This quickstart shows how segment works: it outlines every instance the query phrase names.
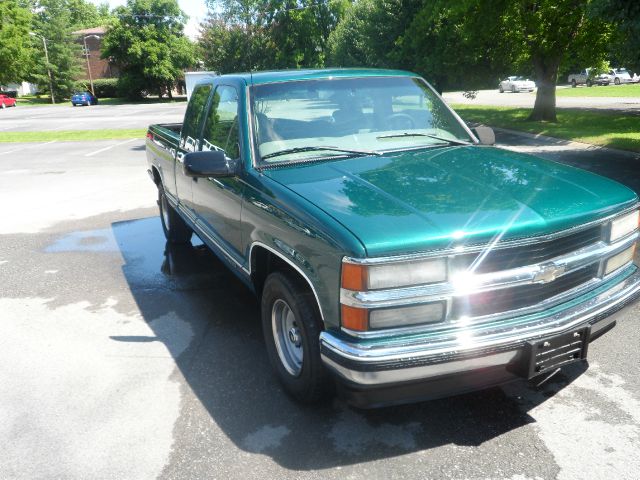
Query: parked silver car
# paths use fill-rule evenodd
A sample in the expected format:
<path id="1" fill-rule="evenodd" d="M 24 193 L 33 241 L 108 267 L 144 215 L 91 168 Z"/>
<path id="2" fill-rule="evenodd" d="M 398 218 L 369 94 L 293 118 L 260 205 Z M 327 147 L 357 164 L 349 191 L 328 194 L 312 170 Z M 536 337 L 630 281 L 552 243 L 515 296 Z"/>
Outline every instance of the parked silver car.
<path id="1" fill-rule="evenodd" d="M 619 68 L 615 69 L 611 69 L 608 74 L 610 75 L 614 84 L 617 85 L 628 83 L 633 83 L 633 79 L 630 73 L 624 68 Z"/>
<path id="2" fill-rule="evenodd" d="M 499 92 L 503 94 L 506 90 L 514 93 L 522 91 L 533 91 L 536 87 L 535 82 L 521 76 L 509 76 L 504 80 L 499 83 Z"/>

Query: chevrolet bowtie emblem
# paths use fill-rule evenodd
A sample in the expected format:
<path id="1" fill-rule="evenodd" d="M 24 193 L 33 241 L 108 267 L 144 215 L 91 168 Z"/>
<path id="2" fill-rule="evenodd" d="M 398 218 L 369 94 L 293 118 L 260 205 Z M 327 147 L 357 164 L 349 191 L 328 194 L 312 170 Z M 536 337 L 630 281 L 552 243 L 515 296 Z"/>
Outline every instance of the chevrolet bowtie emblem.
<path id="1" fill-rule="evenodd" d="M 536 272 L 533 279 L 534 283 L 547 283 L 553 281 L 560 275 L 565 272 L 565 267 L 552 264 L 548 264 L 540 266 L 539 272 Z"/>

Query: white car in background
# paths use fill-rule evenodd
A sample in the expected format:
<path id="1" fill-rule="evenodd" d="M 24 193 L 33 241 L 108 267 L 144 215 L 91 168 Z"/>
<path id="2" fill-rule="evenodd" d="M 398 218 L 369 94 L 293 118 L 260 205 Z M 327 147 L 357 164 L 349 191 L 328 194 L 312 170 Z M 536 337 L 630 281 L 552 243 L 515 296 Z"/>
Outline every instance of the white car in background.
<path id="1" fill-rule="evenodd" d="M 524 91 L 533 91 L 536 87 L 535 82 L 532 81 L 521 76 L 509 76 L 504 80 L 499 83 L 499 92 L 502 93 L 505 91 L 509 91 L 513 93 Z"/>
<path id="2" fill-rule="evenodd" d="M 627 83 L 633 83 L 633 79 L 630 73 L 624 68 L 620 68 L 616 69 L 610 69 L 609 74 L 612 78 L 612 82 L 616 85 Z"/>

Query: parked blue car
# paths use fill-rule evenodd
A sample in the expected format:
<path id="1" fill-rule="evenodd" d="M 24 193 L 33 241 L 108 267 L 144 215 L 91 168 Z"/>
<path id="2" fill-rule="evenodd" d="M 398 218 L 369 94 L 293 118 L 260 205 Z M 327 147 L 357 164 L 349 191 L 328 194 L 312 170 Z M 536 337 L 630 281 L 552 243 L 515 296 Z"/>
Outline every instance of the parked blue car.
<path id="1" fill-rule="evenodd" d="M 87 105 L 85 106 L 94 105 L 98 105 L 98 99 L 92 93 L 88 92 L 76 92 L 71 98 L 71 102 L 73 106 L 82 105 Z"/>

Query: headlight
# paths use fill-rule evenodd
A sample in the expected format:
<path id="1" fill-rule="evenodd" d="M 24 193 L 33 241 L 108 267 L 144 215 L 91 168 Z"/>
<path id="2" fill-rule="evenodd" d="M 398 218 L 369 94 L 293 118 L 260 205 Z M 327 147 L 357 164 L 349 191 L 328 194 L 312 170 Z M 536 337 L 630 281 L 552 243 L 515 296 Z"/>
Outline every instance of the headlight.
<path id="1" fill-rule="evenodd" d="M 447 280 L 447 264 L 444 258 L 420 260 L 376 265 L 351 264 L 347 262 L 343 263 L 342 280 L 342 287 L 354 291 L 361 291 L 383 289 L 443 282 Z"/>
<path id="2" fill-rule="evenodd" d="M 609 240 L 610 242 L 614 242 L 619 239 L 635 231 L 638 227 L 639 215 L 639 211 L 635 209 L 635 211 L 619 217 L 611 221 Z"/>
<path id="3" fill-rule="evenodd" d="M 443 301 L 437 303 L 433 303 L 409 307 L 372 310 L 369 315 L 369 327 L 372 329 L 377 329 L 406 327 L 420 324 L 431 323 L 442 321 L 445 309 Z"/>
<path id="4" fill-rule="evenodd" d="M 608 259 L 606 263 L 605 275 L 610 273 L 618 269 L 623 266 L 632 261 L 634 256 L 635 250 L 635 243 L 633 246 L 623 251 Z"/>
<path id="5" fill-rule="evenodd" d="M 418 260 L 379 264 L 360 264 L 343 261 L 341 287 L 346 290 L 357 292 L 413 286 L 443 282 L 447 280 L 447 260 L 443 258 L 431 258 Z M 343 327 L 351 330 L 362 331 L 395 327 L 403 327 L 420 324 L 437 322 L 443 319 L 445 311 L 444 303 L 439 302 L 435 303 L 397 308 L 368 310 L 364 308 L 358 308 L 343 304 L 341 308 L 341 322 Z"/>

